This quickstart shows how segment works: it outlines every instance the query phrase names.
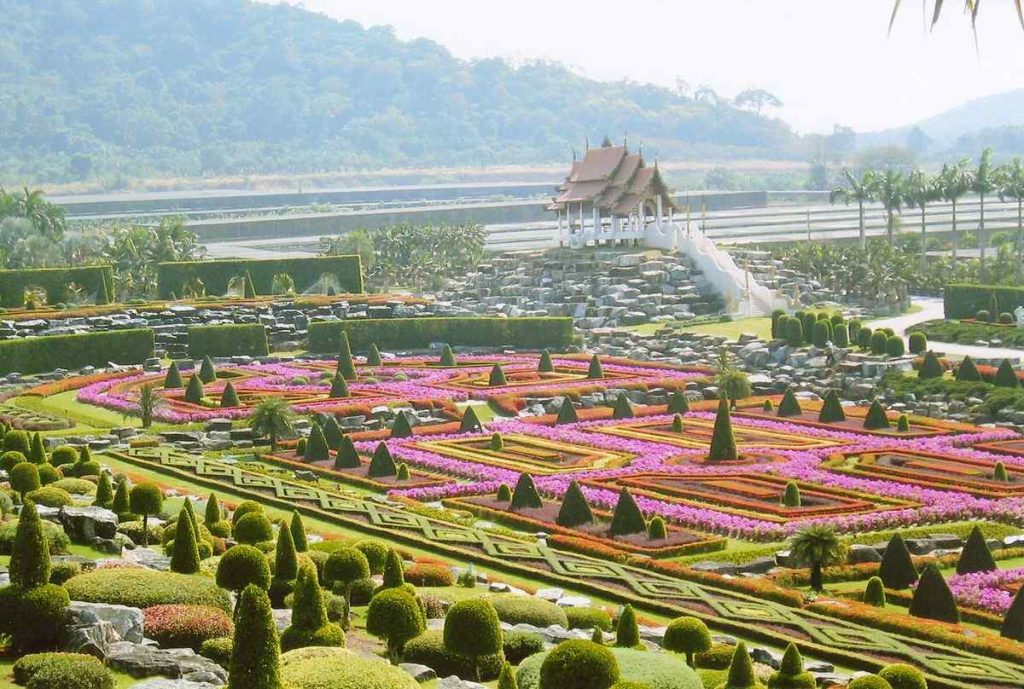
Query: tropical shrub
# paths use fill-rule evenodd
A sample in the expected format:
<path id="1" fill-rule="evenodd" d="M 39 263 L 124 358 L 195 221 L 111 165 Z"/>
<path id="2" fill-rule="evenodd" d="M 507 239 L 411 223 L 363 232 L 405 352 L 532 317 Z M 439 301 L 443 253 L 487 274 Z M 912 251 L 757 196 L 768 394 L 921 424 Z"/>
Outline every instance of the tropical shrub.
<path id="1" fill-rule="evenodd" d="M 113 689 L 114 685 L 113 675 L 107 670 L 102 661 L 90 655 L 77 653 L 37 653 L 23 656 L 16 661 L 12 669 L 14 683 L 34 689 Z"/>
<path id="2" fill-rule="evenodd" d="M 146 636 L 158 642 L 162 647 L 169 648 L 189 647 L 198 652 L 207 640 L 223 637 L 230 637 L 233 633 L 233 626 L 231 618 L 222 608 L 203 605 L 171 604 L 152 606 L 144 609 L 144 627 Z"/>

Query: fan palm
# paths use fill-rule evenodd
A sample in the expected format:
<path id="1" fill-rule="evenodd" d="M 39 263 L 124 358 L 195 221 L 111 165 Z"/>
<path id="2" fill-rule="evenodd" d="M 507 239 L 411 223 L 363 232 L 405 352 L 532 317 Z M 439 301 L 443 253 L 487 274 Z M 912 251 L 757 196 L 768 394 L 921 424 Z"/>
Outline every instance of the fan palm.
<path id="1" fill-rule="evenodd" d="M 885 208 L 887 220 L 887 241 L 891 248 L 894 242 L 896 215 L 906 202 L 904 195 L 904 178 L 903 173 L 892 169 L 887 169 L 882 173 L 873 177 L 873 193 L 875 197 Z"/>
<path id="2" fill-rule="evenodd" d="M 811 525 L 800 530 L 793 538 L 790 544 L 790 554 L 793 559 L 803 563 L 809 563 L 812 570 L 810 582 L 811 588 L 818 593 L 823 590 L 823 580 L 822 571 L 823 567 L 841 562 L 843 554 L 843 548 L 833 527 L 825 525 Z"/>
<path id="3" fill-rule="evenodd" d="M 927 230 L 926 221 L 926 205 L 940 197 L 935 180 L 926 173 L 920 170 L 916 170 L 907 177 L 904 193 L 907 203 L 920 209 L 921 213 L 921 261 L 922 267 L 926 260 L 926 234 Z"/>
<path id="4" fill-rule="evenodd" d="M 979 242 L 980 277 L 983 283 L 986 278 L 986 252 L 988 239 L 985 224 L 985 196 L 997 190 L 996 168 L 991 164 L 992 151 L 989 147 L 982 152 L 979 164 L 972 177 L 971 191 L 978 193 L 980 205 L 979 212 L 978 238 Z"/>
<path id="5" fill-rule="evenodd" d="M 976 21 L 980 6 L 981 0 L 964 0 L 964 6 L 965 14 L 970 16 L 972 31 L 976 26 Z M 941 15 L 944 4 L 944 0 L 934 0 L 933 5 L 931 22 L 931 26 L 934 27 Z M 1020 24 L 1024 29 L 1024 0 L 1013 0 L 1013 4 L 1015 8 Z M 902 4 L 902 0 L 894 0 L 894 4 L 889 25 L 889 31 L 891 32 L 897 14 Z M 922 10 L 926 10 L 926 4 L 922 2 Z"/>
<path id="6" fill-rule="evenodd" d="M 291 408 L 285 400 L 277 397 L 266 397 L 255 406 L 249 419 L 249 427 L 259 436 L 269 437 L 271 453 L 276 450 L 279 438 L 292 432 L 295 415 Z"/>
<path id="7" fill-rule="evenodd" d="M 834 188 L 829 197 L 830 203 L 834 203 L 838 200 L 848 203 L 852 200 L 858 202 L 859 222 L 859 237 L 861 249 L 866 246 L 866 237 L 864 207 L 865 203 L 875 200 L 874 193 L 874 173 L 870 171 L 865 171 L 859 181 L 847 168 L 842 171 L 846 181 L 846 186 Z"/>
<path id="8" fill-rule="evenodd" d="M 955 263 L 957 256 L 959 238 L 957 231 L 957 201 L 970 190 L 972 185 L 971 174 L 967 168 L 969 161 L 964 159 L 954 164 L 944 164 L 942 169 L 937 179 L 937 188 L 943 199 L 949 201 L 952 206 L 952 223 L 951 227 L 952 249 L 952 255 Z"/>

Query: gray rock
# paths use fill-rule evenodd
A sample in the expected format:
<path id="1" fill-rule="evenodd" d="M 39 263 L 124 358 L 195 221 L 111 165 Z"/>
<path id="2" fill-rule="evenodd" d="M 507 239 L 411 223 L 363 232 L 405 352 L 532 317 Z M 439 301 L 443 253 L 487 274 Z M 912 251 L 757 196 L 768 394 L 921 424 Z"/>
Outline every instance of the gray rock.
<path id="1" fill-rule="evenodd" d="M 133 643 L 142 643 L 144 636 L 144 615 L 141 609 L 127 606 L 111 604 L 72 601 L 69 610 L 72 624 L 81 625 L 91 624 L 100 621 L 111 624 L 121 640 Z"/>
<path id="2" fill-rule="evenodd" d="M 106 659 L 107 664 L 112 668 L 140 678 L 159 675 L 175 679 L 182 679 L 213 684 L 225 684 L 227 677 L 226 670 L 212 661 L 196 654 L 192 649 L 162 649 L 122 641 L 110 645 Z"/>
<path id="3" fill-rule="evenodd" d="M 481 684 L 461 679 L 458 677 L 453 675 L 440 680 L 437 685 L 437 689 L 487 689 Z"/>
<path id="4" fill-rule="evenodd" d="M 424 683 L 436 679 L 437 676 L 434 670 L 424 665 L 409 663 L 403 663 L 398 666 L 419 683 Z"/>
<path id="5" fill-rule="evenodd" d="M 157 678 L 142 681 L 136 684 L 132 685 L 131 689 L 215 689 L 223 684 L 213 684 L 205 682 L 198 682 L 182 679 L 169 679 Z"/>
<path id="6" fill-rule="evenodd" d="M 881 562 L 882 558 L 877 549 L 868 545 L 858 544 L 854 544 L 850 546 L 848 561 L 849 563 L 853 564 Z"/>

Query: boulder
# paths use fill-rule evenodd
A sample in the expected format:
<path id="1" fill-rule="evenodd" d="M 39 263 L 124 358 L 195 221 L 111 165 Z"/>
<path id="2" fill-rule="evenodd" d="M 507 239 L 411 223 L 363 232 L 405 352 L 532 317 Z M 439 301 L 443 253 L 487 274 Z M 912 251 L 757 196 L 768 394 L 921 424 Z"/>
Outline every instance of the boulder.
<path id="1" fill-rule="evenodd" d="M 154 678 L 132 685 L 131 689 L 215 689 L 223 684 L 215 684 L 204 682 L 198 682 L 182 679 L 174 679 Z"/>
<path id="2" fill-rule="evenodd" d="M 440 680 L 437 685 L 437 689 L 486 689 L 483 684 L 461 679 L 458 677 L 453 675 Z"/>
<path id="3" fill-rule="evenodd" d="M 197 654 L 191 649 L 184 648 L 174 649 L 161 649 L 149 646 L 122 641 L 110 645 L 105 662 L 113 669 L 141 678 L 160 675 L 174 679 L 186 679 L 194 682 L 221 685 L 225 683 L 227 678 L 227 671 L 216 663 Z"/>
<path id="4" fill-rule="evenodd" d="M 398 666 L 420 684 L 433 680 L 437 678 L 435 671 L 427 666 L 413 663 L 403 663 Z"/>
<path id="5" fill-rule="evenodd" d="M 71 625 L 82 626 L 103 622 L 110 624 L 118 636 L 117 641 L 125 641 L 133 643 L 142 643 L 144 636 L 144 617 L 142 609 L 121 605 L 72 601 L 69 609 Z"/>

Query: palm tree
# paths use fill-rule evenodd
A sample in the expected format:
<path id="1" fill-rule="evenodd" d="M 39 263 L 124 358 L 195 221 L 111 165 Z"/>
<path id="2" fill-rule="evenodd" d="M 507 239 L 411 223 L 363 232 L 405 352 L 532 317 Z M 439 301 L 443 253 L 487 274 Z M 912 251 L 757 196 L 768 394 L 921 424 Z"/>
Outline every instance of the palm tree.
<path id="1" fill-rule="evenodd" d="M 162 405 L 163 400 L 155 392 L 156 384 L 149 384 L 140 388 L 137 414 L 141 421 L 142 428 L 147 428 L 151 425 L 155 413 Z"/>
<path id="2" fill-rule="evenodd" d="M 921 212 L 921 263 L 923 268 L 926 261 L 926 208 L 927 204 L 939 198 L 939 194 L 935 180 L 926 173 L 920 170 L 915 170 L 907 177 L 904 195 L 908 204 L 919 208 Z"/>
<path id="3" fill-rule="evenodd" d="M 797 561 L 810 564 L 812 570 L 811 574 L 810 585 L 814 591 L 819 592 L 823 591 L 823 580 L 822 571 L 823 567 L 837 563 L 842 559 L 843 549 L 833 527 L 822 524 L 808 526 L 800 530 L 793 538 L 790 544 L 790 556 Z"/>
<path id="4" fill-rule="evenodd" d="M 1024 261 L 1024 164 L 1018 156 L 1011 163 L 1000 168 L 998 176 L 998 193 L 1001 200 L 1012 199 L 1016 200 L 1018 209 L 1018 228 L 1016 240 L 1016 269 L 1019 282 L 1022 261 Z"/>
<path id="5" fill-rule="evenodd" d="M 952 224 L 951 228 L 952 248 L 952 257 L 956 263 L 959 238 L 957 231 L 957 201 L 971 189 L 971 175 L 967 168 L 969 160 L 963 159 L 953 165 L 945 164 L 937 179 L 937 187 L 942 199 L 949 201 L 952 205 Z"/>
<path id="6" fill-rule="evenodd" d="M 887 239 L 890 247 L 894 245 L 895 223 L 895 214 L 901 210 L 906 201 L 904 194 L 904 178 L 903 173 L 892 169 L 888 169 L 873 178 L 873 192 L 876 199 L 881 202 L 886 211 L 887 219 Z"/>
<path id="7" fill-rule="evenodd" d="M 992 152 L 991 148 L 986 148 L 982 153 L 979 164 L 972 177 L 971 191 L 975 192 L 979 195 L 980 209 L 978 230 L 980 269 L 980 278 L 983 283 L 986 278 L 986 264 L 987 234 L 985 226 L 985 196 L 997 190 L 996 170 L 991 162 Z"/>
<path id="8" fill-rule="evenodd" d="M 858 202 L 859 222 L 859 237 L 861 249 L 866 247 L 866 235 L 864 209 L 865 203 L 875 200 L 874 193 L 874 173 L 870 171 L 865 171 L 859 181 L 848 169 L 844 169 L 843 174 L 846 180 L 846 186 L 833 188 L 828 200 L 833 204 L 838 200 L 848 203 L 852 200 Z"/>
<path id="9" fill-rule="evenodd" d="M 970 16 L 972 30 L 976 29 L 976 20 L 980 6 L 980 0 L 964 0 L 964 13 Z M 931 27 L 933 28 L 939 19 L 944 5 L 944 0 L 934 0 L 931 15 Z M 1024 29 L 1024 0 L 1013 0 L 1019 22 Z M 901 6 L 902 0 L 894 0 L 894 4 L 889 25 L 889 31 L 891 32 L 897 14 Z M 922 2 L 922 11 L 926 10 L 926 3 Z"/>
<path id="10" fill-rule="evenodd" d="M 283 435 L 290 434 L 293 429 L 293 423 L 295 415 L 291 408 L 284 399 L 276 397 L 266 397 L 255 406 L 249 419 L 249 427 L 259 436 L 269 437 L 271 453 L 276 451 L 278 439 Z"/>

